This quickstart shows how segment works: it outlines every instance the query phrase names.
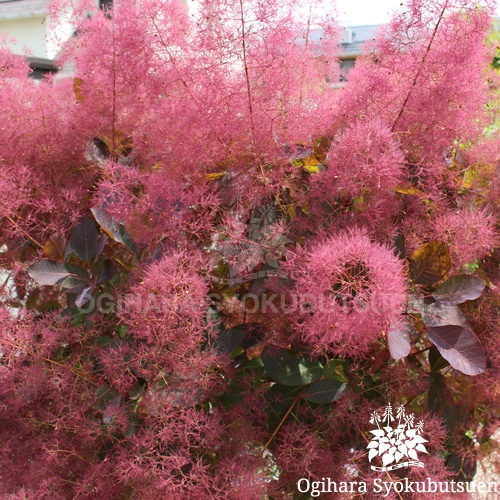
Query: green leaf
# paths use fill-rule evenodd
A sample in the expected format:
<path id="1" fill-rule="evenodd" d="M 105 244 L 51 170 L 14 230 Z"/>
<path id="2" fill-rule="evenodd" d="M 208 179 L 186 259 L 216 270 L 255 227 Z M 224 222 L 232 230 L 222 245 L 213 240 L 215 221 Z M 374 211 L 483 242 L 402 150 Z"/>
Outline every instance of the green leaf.
<path id="1" fill-rule="evenodd" d="M 486 368 L 486 361 L 483 349 L 474 333 L 466 328 L 456 325 L 448 325 L 432 327 L 427 326 L 427 331 L 429 339 L 437 348 L 441 354 L 450 364 L 455 369 L 467 375 L 477 375 L 483 372 Z"/>
<path id="2" fill-rule="evenodd" d="M 476 300 L 482 293 L 486 284 L 484 280 L 470 275 L 457 275 L 448 279 L 443 283 L 434 291 L 433 296 L 439 303 L 448 306 L 452 306 L 457 305 L 469 300 Z"/>
<path id="3" fill-rule="evenodd" d="M 86 262 L 91 262 L 95 255 L 96 254 L 98 234 L 97 229 L 94 223 L 88 216 L 84 215 L 79 221 L 76 226 L 74 226 L 71 233 L 70 242 L 72 250 L 79 258 Z"/>
<path id="4" fill-rule="evenodd" d="M 345 373 L 344 366 L 344 361 L 341 359 L 330 359 L 324 364 L 323 375 L 324 378 L 347 382 L 347 377 Z"/>
<path id="5" fill-rule="evenodd" d="M 304 398 L 309 401 L 320 404 L 325 404 L 330 403 L 338 399 L 341 395 L 346 387 L 346 384 L 340 381 L 331 379 L 323 379 L 312 383 L 305 393 Z"/>
<path id="6" fill-rule="evenodd" d="M 36 306 L 36 310 L 40 312 L 44 312 L 52 310 L 56 310 L 60 308 L 61 306 L 57 300 L 50 300 Z"/>
<path id="7" fill-rule="evenodd" d="M 441 241 L 431 241 L 417 249 L 409 260 L 410 268 L 410 272 L 414 283 L 427 285 L 435 283 L 443 279 L 450 270 L 451 264 L 449 249 L 447 244 Z"/>
<path id="8" fill-rule="evenodd" d="M 309 360 L 303 356 L 299 357 L 292 356 L 288 351 L 281 349 L 273 349 L 265 348 L 262 358 L 266 371 L 272 380 L 283 385 L 294 386 L 306 385 L 311 383 L 320 378 L 323 372 L 323 367 L 319 361 L 315 360 Z"/>
<path id="9" fill-rule="evenodd" d="M 296 499 L 297 500 L 312 500 L 313 498 L 309 492 L 305 492 Z"/>
<path id="10" fill-rule="evenodd" d="M 28 295 L 26 302 L 26 308 L 28 309 L 32 309 L 36 307 L 38 300 L 40 296 L 40 289 L 38 288 L 33 288 Z"/>

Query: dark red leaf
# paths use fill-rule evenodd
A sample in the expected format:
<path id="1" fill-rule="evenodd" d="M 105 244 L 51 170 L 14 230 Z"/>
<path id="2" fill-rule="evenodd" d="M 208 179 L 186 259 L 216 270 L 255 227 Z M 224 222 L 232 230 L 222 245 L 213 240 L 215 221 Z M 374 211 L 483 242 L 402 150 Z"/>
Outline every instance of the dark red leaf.
<path id="1" fill-rule="evenodd" d="M 456 325 L 447 325 L 445 326 L 427 326 L 427 331 L 429 339 L 433 342 L 443 357 L 449 362 L 452 367 L 461 372 L 468 375 L 477 375 L 483 372 L 486 368 L 486 361 L 483 349 L 476 336 L 473 332 L 466 328 Z"/>
<path id="2" fill-rule="evenodd" d="M 468 300 L 475 300 L 481 295 L 485 287 L 485 281 L 476 277 L 468 275 L 457 275 L 448 279 L 437 288 L 433 294 L 434 298 L 441 304 L 448 306 L 458 305 Z"/>
<path id="3" fill-rule="evenodd" d="M 72 229 L 70 240 L 72 251 L 81 259 L 87 262 L 91 262 L 96 253 L 98 236 L 97 229 L 93 221 L 86 215 L 81 218 L 76 226 Z"/>
<path id="4" fill-rule="evenodd" d="M 31 278 L 39 284 L 42 285 L 56 285 L 70 275 L 70 271 L 68 271 L 63 263 L 48 259 L 42 259 L 30 267 L 27 271 Z"/>

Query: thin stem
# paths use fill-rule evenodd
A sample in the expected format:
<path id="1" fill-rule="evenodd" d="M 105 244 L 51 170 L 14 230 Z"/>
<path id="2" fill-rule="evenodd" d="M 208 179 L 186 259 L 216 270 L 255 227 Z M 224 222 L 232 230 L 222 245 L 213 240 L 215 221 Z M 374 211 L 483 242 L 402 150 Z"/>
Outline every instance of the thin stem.
<path id="1" fill-rule="evenodd" d="M 432 346 L 428 346 L 428 347 L 421 349 L 415 352 L 409 353 L 412 355 L 417 355 L 429 350 L 433 347 Z"/>
<path id="2" fill-rule="evenodd" d="M 307 26 L 305 38 L 305 51 L 307 55 L 307 52 L 309 39 L 312 10 L 312 5 L 310 2 L 309 6 L 309 10 L 307 22 Z M 302 104 L 303 96 L 303 91 L 305 76 L 304 65 L 305 67 L 305 63 L 304 61 L 302 71 L 299 98 L 299 102 L 300 106 Z"/>
<path id="3" fill-rule="evenodd" d="M 79 455 L 73 451 L 69 450 L 65 450 L 57 449 L 56 452 L 59 453 L 65 453 L 73 456 L 80 459 L 88 464 L 92 466 L 95 465 L 94 463 Z"/>
<path id="4" fill-rule="evenodd" d="M 9 216 L 5 214 L 4 217 L 8 220 L 25 236 L 32 242 L 37 246 L 42 249 L 44 249 L 44 247 L 42 244 L 35 240 L 25 231 Z"/>
<path id="5" fill-rule="evenodd" d="M 250 81 L 248 65 L 247 64 L 247 56 L 246 39 L 245 24 L 243 4 L 243 0 L 240 0 L 241 19 L 242 31 L 242 39 L 243 61 L 246 81 L 248 104 L 250 118 L 252 134 L 253 136 L 255 130 L 254 123 L 253 110 Z"/>
<path id="6" fill-rule="evenodd" d="M 262 456 L 276 436 L 282 426 L 290 414 L 296 404 L 300 399 L 302 396 L 302 390 L 301 393 L 297 395 L 297 396 L 292 403 L 284 416 L 278 425 L 269 439 L 264 446 L 262 450 L 261 455 Z"/>
<path id="7" fill-rule="evenodd" d="M 169 49 L 167 44 L 164 40 L 161 32 L 158 26 L 154 17 L 151 17 L 151 20 L 154 27 L 159 41 L 163 47 L 167 54 L 171 63 L 172 63 L 173 67 L 177 74 L 179 79 L 187 91 L 192 100 L 197 104 L 198 104 L 197 100 L 196 100 L 191 91 L 186 81 L 183 77 L 170 50 Z"/>
<path id="8" fill-rule="evenodd" d="M 405 99 L 396 119 L 395 120 L 391 128 L 391 130 L 393 133 L 397 125 L 404 112 L 410 97 L 412 93 L 414 88 L 416 87 L 427 57 L 430 51 L 436 35 L 440 24 L 442 20 L 448 5 L 448 0 L 446 1 L 442 9 L 425 52 L 422 58 L 420 65 Z"/>
<path id="9" fill-rule="evenodd" d="M 116 129 L 115 131 L 116 123 L 116 58 L 115 35 L 115 30 L 114 17 L 112 23 L 112 80 L 113 78 L 112 85 L 112 128 L 111 151 L 112 157 L 116 160 L 116 143 L 115 137 Z M 114 3 L 113 8 L 114 10 Z"/>
<path id="10" fill-rule="evenodd" d="M 76 368 L 62 364 L 56 361 L 49 358 L 42 357 L 42 360 L 49 363 L 64 369 L 70 371 L 77 376 L 81 377 L 96 386 L 102 385 L 106 385 L 107 389 L 114 390 L 108 385 L 97 381 L 89 374 Z"/>
<path id="11" fill-rule="evenodd" d="M 183 76 L 179 68 L 174 56 L 170 50 L 168 45 L 165 41 L 154 17 L 151 18 L 152 23 L 156 31 L 157 38 L 163 47 L 180 81 L 186 90 L 189 96 L 195 105 L 197 109 L 201 111 L 200 105 L 198 100 L 193 93 L 186 80 Z M 219 142 L 224 146 L 226 146 L 225 142 L 221 139 L 218 133 L 214 131 L 216 137 Z"/>

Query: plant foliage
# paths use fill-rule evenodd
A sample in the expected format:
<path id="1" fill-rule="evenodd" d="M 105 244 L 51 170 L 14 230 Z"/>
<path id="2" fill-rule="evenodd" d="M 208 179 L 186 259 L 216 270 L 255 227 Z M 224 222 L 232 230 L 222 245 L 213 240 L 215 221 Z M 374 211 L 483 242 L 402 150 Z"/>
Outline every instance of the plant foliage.
<path id="1" fill-rule="evenodd" d="M 27 77 L 27 66 L 4 48 L 0 53 L 0 159 L 0 264 L 2 280 L 0 346 L 0 489 L 5 498 L 97 499 L 299 499 L 297 480 L 367 481 L 381 475 L 370 468 L 366 445 L 373 438 L 370 460 L 379 455 L 388 464 L 420 452 L 425 468 L 406 469 L 409 480 L 469 479 L 499 419 L 500 269 L 497 79 L 490 67 L 491 6 L 463 0 L 411 0 L 365 49 L 344 86 L 337 85 L 339 29 L 328 9 L 318 1 L 202 0 L 192 12 L 176 0 L 122 0 L 103 13 L 86 4 L 55 3 L 51 8 L 53 19 L 71 17 L 76 35 L 62 47 L 61 63 L 72 69 L 69 75 L 36 83 Z M 401 423 L 396 434 L 411 444 L 389 446 L 392 436 L 369 436 L 370 417 L 390 403 L 427 422 L 422 435 Z M 383 479 L 399 479 L 396 471 Z"/>

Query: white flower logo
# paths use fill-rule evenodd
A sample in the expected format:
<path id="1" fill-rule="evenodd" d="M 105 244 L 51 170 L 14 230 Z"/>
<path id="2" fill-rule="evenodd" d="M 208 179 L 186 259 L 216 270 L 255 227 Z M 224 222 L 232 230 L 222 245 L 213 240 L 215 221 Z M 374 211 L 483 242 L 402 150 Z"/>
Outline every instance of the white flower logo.
<path id="1" fill-rule="evenodd" d="M 421 436 L 424 425 L 424 421 L 420 421 L 414 426 L 415 419 L 413 414 L 406 415 L 404 407 L 402 405 L 397 408 L 396 419 L 393 415 L 393 408 L 389 402 L 384 411 L 382 417 L 377 412 L 373 412 L 371 418 L 370 423 L 378 425 L 376 429 L 370 431 L 374 436 L 366 448 L 370 451 L 368 457 L 370 463 L 377 456 L 381 457 L 383 467 L 370 466 L 372 470 L 383 471 L 388 471 L 405 467 L 415 466 L 424 467 L 424 464 L 418 460 L 417 451 L 425 453 L 428 453 L 423 443 L 429 442 Z M 397 420 L 397 426 L 394 428 L 390 425 Z M 405 458 L 408 460 L 402 462 Z"/>

